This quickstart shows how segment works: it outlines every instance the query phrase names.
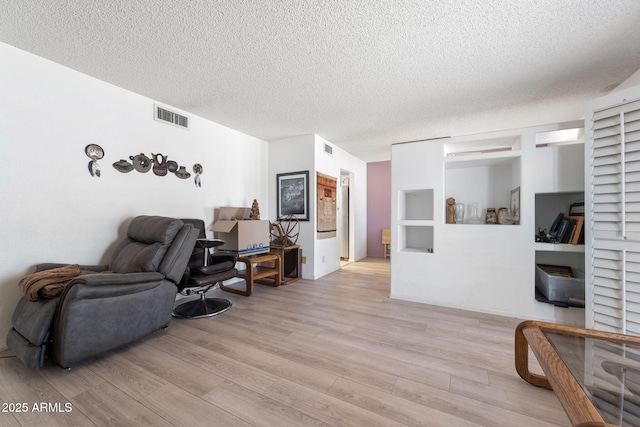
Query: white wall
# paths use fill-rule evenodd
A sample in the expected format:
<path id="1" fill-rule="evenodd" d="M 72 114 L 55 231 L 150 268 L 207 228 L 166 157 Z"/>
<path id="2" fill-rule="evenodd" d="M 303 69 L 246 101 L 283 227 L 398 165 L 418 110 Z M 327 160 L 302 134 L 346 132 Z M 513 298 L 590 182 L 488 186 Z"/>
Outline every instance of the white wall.
<path id="1" fill-rule="evenodd" d="M 392 216 L 391 297 L 482 312 L 580 325 L 584 325 L 584 310 L 577 308 L 566 309 L 535 301 L 535 263 L 539 252 L 555 251 L 553 244 L 541 248 L 534 241 L 537 225 L 535 215 L 535 193 L 583 191 L 583 181 L 579 179 L 568 182 L 559 178 L 564 175 L 553 172 L 552 166 L 556 148 L 535 148 L 535 133 L 558 129 L 555 125 L 394 145 L 392 149 Z M 433 226 L 433 253 L 402 248 L 407 239 L 401 234 L 410 229 L 403 221 L 399 192 L 433 188 L 433 220 L 417 223 L 422 227 Z M 521 225 L 497 225 L 445 224 L 445 199 L 450 196 L 467 205 L 466 218 L 470 215 L 469 205 L 474 202 L 480 202 L 480 216 L 483 220 L 489 203 L 494 207 L 509 206 L 510 189 L 520 186 Z M 522 148 L 507 152 L 446 158 L 444 144 L 464 144 L 475 141 L 511 139 L 515 137 L 521 138 Z M 512 176 L 506 183 L 497 183 L 489 177 L 493 172 L 507 180 L 504 167 L 492 160 L 511 161 Z M 492 164 L 492 171 L 482 171 L 481 164 Z M 564 127 L 580 127 L 583 122 L 572 122 Z M 573 175 L 583 176 L 581 170 L 576 170 Z M 466 181 L 468 189 L 458 185 Z M 452 173 L 445 173 L 447 163 Z"/>
<path id="2" fill-rule="evenodd" d="M 350 221 L 353 226 L 350 250 L 350 258 L 355 261 L 366 257 L 366 223 L 367 219 L 366 210 L 366 192 L 367 172 L 366 163 L 332 144 L 328 141 L 316 135 L 315 140 L 315 158 L 316 172 L 337 178 L 338 209 L 343 209 L 341 195 L 339 190 L 341 171 L 349 171 L 352 175 L 352 180 L 350 192 Z M 342 231 L 338 220 L 337 236 L 333 238 L 316 240 L 315 263 L 315 278 L 321 277 L 340 268 L 340 235 Z M 325 154 L 325 143 L 332 147 L 332 155 Z"/>
<path id="3" fill-rule="evenodd" d="M 300 232 L 297 243 L 300 247 L 301 255 L 305 257 L 307 261 L 301 267 L 301 277 L 310 279 L 314 278 L 314 267 L 313 263 L 315 244 L 315 211 L 313 202 L 315 181 L 314 170 L 314 135 L 304 135 L 275 141 L 269 142 L 269 176 L 268 180 L 269 192 L 272 196 L 273 201 L 268 212 L 268 219 L 274 222 L 277 218 L 277 188 L 276 184 L 277 174 L 304 171 L 309 171 L 309 221 L 300 221 Z"/>
<path id="4" fill-rule="evenodd" d="M 614 89 L 614 92 L 616 92 L 640 85 L 640 69 L 639 69 L 626 80 Z"/>
<path id="5" fill-rule="evenodd" d="M 309 170 L 309 205 L 310 209 L 309 222 L 300 222 L 300 236 L 297 243 L 301 246 L 302 255 L 306 258 L 306 263 L 302 265 L 301 272 L 303 278 L 314 280 L 340 268 L 340 229 L 338 229 L 336 238 L 317 239 L 316 232 L 316 173 L 319 172 L 336 178 L 339 182 L 341 170 L 350 172 L 354 175 L 351 190 L 351 214 L 353 218 L 352 242 L 350 258 L 356 261 L 366 256 L 366 163 L 316 135 L 304 135 L 270 142 L 269 149 L 269 188 L 274 201 L 269 212 L 269 219 L 275 219 L 277 209 L 275 205 L 276 189 L 276 175 L 280 173 L 303 171 Z M 333 156 L 324 153 L 324 143 L 333 146 Z"/>
<path id="6" fill-rule="evenodd" d="M 190 114 L 190 129 L 186 130 L 153 120 L 153 100 L 138 95 L 74 71 L 7 45 L 0 43 L 0 156 L 4 165 L 0 169 L 0 188 L 2 236 L 2 250 L 0 254 L 0 349 L 5 348 L 4 338 L 10 326 L 10 319 L 20 294 L 17 285 L 20 278 L 32 271 L 36 263 L 47 262 L 108 263 L 113 243 L 123 236 L 125 223 L 134 216 L 144 214 L 203 218 L 208 225 L 213 221 L 213 208 L 221 206 L 250 206 L 255 197 L 265 213 L 269 211 L 268 183 L 260 178 L 268 175 L 268 143 Z M 140 153 L 163 153 L 191 171 L 193 163 L 203 164 L 202 187 L 196 188 L 192 178 L 181 180 L 172 175 L 159 177 L 150 172 L 143 174 L 133 171 L 124 175 L 110 166 L 116 161 Z M 84 148 L 89 143 L 100 144 L 106 155 L 101 161 L 102 174 L 100 178 L 90 176 Z"/>

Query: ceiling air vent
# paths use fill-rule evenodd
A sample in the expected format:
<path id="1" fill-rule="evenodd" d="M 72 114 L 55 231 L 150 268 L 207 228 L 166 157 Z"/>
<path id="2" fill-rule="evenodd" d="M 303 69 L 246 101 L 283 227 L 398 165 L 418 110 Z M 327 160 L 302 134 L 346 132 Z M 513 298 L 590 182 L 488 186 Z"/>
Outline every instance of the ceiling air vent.
<path id="1" fill-rule="evenodd" d="M 155 109 L 155 114 L 154 116 L 155 120 L 161 121 L 167 123 L 187 129 L 188 129 L 188 123 L 189 119 L 188 117 L 166 109 L 157 105 L 154 105 Z"/>
<path id="2" fill-rule="evenodd" d="M 332 155 L 333 153 L 333 147 L 325 143 L 324 146 L 324 152 L 329 155 Z"/>

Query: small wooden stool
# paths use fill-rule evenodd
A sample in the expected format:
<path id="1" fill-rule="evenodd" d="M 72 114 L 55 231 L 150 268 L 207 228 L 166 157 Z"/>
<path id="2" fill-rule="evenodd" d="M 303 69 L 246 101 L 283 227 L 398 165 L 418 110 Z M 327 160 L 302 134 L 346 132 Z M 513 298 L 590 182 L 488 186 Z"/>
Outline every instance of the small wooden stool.
<path id="1" fill-rule="evenodd" d="M 390 229 L 382 229 L 382 234 L 383 254 L 385 259 L 389 257 L 390 257 L 390 242 L 391 238 Z"/>

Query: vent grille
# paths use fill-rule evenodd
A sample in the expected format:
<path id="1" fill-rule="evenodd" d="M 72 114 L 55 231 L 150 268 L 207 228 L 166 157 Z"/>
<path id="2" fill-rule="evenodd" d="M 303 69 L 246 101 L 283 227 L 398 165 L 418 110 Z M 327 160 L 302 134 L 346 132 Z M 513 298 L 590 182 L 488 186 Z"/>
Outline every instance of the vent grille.
<path id="1" fill-rule="evenodd" d="M 187 129 L 188 129 L 189 119 L 188 117 L 166 109 L 159 106 L 155 104 L 155 114 L 154 116 L 155 120 L 160 121 L 167 123 Z"/>
<path id="2" fill-rule="evenodd" d="M 332 155 L 333 153 L 333 147 L 327 144 L 324 144 L 324 152 L 329 155 Z"/>

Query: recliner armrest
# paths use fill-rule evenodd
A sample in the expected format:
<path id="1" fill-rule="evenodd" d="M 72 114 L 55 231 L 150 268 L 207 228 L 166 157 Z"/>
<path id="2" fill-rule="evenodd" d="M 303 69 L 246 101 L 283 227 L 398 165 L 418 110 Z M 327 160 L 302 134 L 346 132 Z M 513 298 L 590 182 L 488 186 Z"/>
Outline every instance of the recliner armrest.
<path id="1" fill-rule="evenodd" d="M 126 285 L 140 283 L 152 282 L 164 279 L 164 275 L 158 272 L 146 272 L 124 273 L 116 273 L 104 272 L 106 273 L 101 273 L 81 275 L 71 280 L 67 286 L 69 286 L 80 283 L 92 286 L 113 285 Z"/>
<path id="2" fill-rule="evenodd" d="M 132 294 L 148 290 L 156 287 L 166 279 L 161 273 L 155 272 L 139 272 L 137 273 L 103 273 L 83 275 L 77 277 L 70 281 L 66 286 L 63 295 L 72 294 L 74 298 L 91 298 L 110 297 L 120 295 Z"/>
<path id="3" fill-rule="evenodd" d="M 57 268 L 64 267 L 74 263 L 41 263 L 36 265 L 36 272 Z M 79 265 L 80 270 L 101 272 L 109 270 L 109 265 Z"/>

